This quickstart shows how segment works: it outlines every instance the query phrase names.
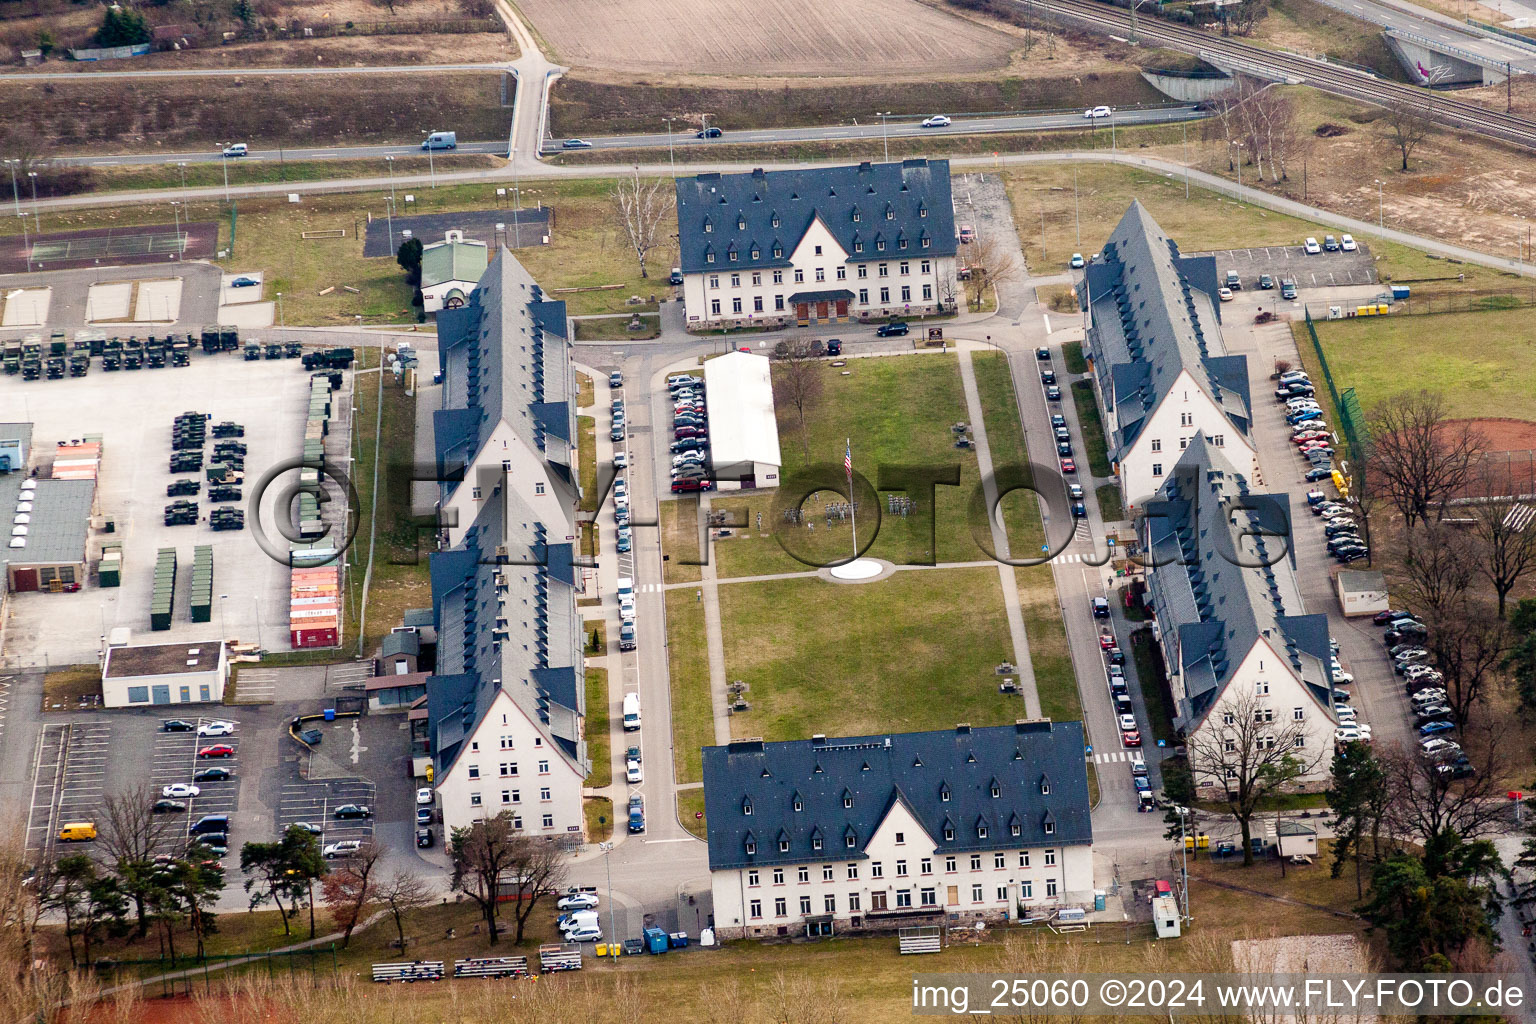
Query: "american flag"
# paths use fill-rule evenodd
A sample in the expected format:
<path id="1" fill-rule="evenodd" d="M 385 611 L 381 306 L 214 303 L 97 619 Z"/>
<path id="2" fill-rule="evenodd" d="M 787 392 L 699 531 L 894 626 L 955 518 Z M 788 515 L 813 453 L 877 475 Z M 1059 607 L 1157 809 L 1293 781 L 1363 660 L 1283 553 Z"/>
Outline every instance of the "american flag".
<path id="1" fill-rule="evenodd" d="M 845 468 L 845 472 L 851 482 L 852 471 L 851 446 L 851 442 L 845 442 L 845 458 L 844 462 Z"/>

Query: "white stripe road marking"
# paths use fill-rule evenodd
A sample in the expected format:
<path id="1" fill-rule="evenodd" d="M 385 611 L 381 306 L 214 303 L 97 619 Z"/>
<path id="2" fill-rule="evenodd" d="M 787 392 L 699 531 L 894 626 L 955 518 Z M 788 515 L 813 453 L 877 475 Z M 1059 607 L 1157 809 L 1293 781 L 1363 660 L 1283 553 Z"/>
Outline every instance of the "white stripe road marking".
<path id="1" fill-rule="evenodd" d="M 644 843 L 649 844 L 680 843 L 698 841 L 690 837 L 682 837 L 684 838 L 661 839 L 653 840 L 649 839 L 643 840 Z"/>

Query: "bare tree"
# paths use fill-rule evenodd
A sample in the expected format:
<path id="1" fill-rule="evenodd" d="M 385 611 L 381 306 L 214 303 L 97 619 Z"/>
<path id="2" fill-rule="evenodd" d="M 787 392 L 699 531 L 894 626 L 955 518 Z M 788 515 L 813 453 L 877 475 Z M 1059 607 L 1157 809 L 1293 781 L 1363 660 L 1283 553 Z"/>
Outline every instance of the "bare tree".
<path id="1" fill-rule="evenodd" d="M 618 180 L 610 196 L 630 245 L 636 254 L 642 279 L 648 276 L 646 263 L 648 252 L 662 241 L 661 225 L 675 208 L 675 197 L 668 179 L 660 178 L 648 183 L 643 181 L 636 166 L 632 176 Z"/>
<path id="2" fill-rule="evenodd" d="M 321 880 L 322 897 L 331 911 L 334 921 L 343 928 L 342 948 L 346 948 L 367 904 L 377 899 L 378 882 L 375 876 L 375 869 L 388 848 L 370 838 L 364 841 L 357 851 L 347 858 L 341 867 L 327 873 Z"/>
<path id="3" fill-rule="evenodd" d="M 1462 741 L 1470 756 L 1476 761 L 1476 775 L 1454 781 L 1440 763 L 1423 757 L 1418 750 L 1391 748 L 1377 757 L 1385 775 L 1387 825 L 1395 840 L 1419 844 L 1449 829 L 1468 842 L 1502 829 L 1509 811 L 1505 768 L 1509 767 L 1501 749 L 1501 726 L 1491 723 L 1463 729 Z"/>
<path id="4" fill-rule="evenodd" d="M 1471 518 L 1470 532 L 1475 539 L 1476 568 L 1492 587 L 1497 597 L 1497 613 L 1500 619 L 1506 618 L 1508 596 L 1519 582 L 1536 566 L 1536 520 L 1532 520 L 1528 484 L 1514 480 L 1505 463 L 1485 458 L 1476 463 L 1472 473 L 1473 492 L 1466 503 L 1458 505 L 1458 513 L 1464 513 Z"/>
<path id="5" fill-rule="evenodd" d="M 1468 533 L 1444 524 L 1422 522 L 1416 527 L 1399 528 L 1389 539 L 1386 573 L 1405 605 L 1423 617 L 1426 623 L 1445 622 L 1460 614 L 1466 594 L 1476 575 L 1476 562 Z"/>
<path id="6" fill-rule="evenodd" d="M 542 837 L 533 837 L 519 833 L 514 835 L 510 844 L 510 859 L 506 867 L 512 877 L 507 882 L 509 889 L 516 891 L 512 906 L 516 928 L 514 942 L 520 944 L 523 940 L 526 925 L 541 900 L 557 892 L 565 880 L 566 863 L 564 855 L 555 844 Z"/>
<path id="7" fill-rule="evenodd" d="M 498 920 L 499 900 L 503 875 L 511 868 L 514 858 L 514 846 L 517 836 L 510 813 L 505 811 L 454 830 L 451 837 L 451 853 L 454 870 L 451 888 L 463 893 L 477 904 L 487 927 L 490 945 L 499 940 Z"/>
<path id="8" fill-rule="evenodd" d="M 1370 424 L 1372 468 L 1408 527 L 1423 519 L 1439 519 L 1447 502 L 1465 493 L 1475 459 L 1486 449 L 1486 438 L 1469 423 L 1449 421 L 1443 397 L 1425 390 L 1387 401 L 1377 408 Z"/>
<path id="9" fill-rule="evenodd" d="M 1497 616 L 1491 603 L 1470 597 L 1443 616 L 1426 616 L 1425 623 L 1430 629 L 1425 644 L 1442 676 L 1448 699 L 1458 724 L 1465 727 L 1475 706 L 1494 682 L 1513 644 L 1508 624 Z"/>
<path id="10" fill-rule="evenodd" d="M 1384 143 L 1397 150 L 1401 160 L 1401 172 L 1408 172 L 1410 157 L 1429 132 L 1432 124 L 1430 100 L 1411 95 L 1391 99 L 1385 105 L 1385 112 L 1380 121 L 1380 133 Z"/>
<path id="11" fill-rule="evenodd" d="M 1219 791 L 1240 827 L 1245 868 L 1254 862 L 1250 843 L 1252 819 L 1265 799 L 1286 791 L 1298 779 L 1316 772 L 1330 752 L 1298 744 L 1306 738 L 1304 723 L 1288 719 L 1275 721 L 1274 710 L 1254 692 L 1235 693 L 1229 690 L 1215 705 L 1186 741 L 1190 768 L 1197 786 L 1211 786 Z"/>
<path id="12" fill-rule="evenodd" d="M 776 405 L 782 408 L 793 408 L 797 416 L 802 444 L 806 460 L 810 459 L 807 416 L 818 404 L 823 391 L 824 373 L 821 361 L 813 355 L 812 347 L 808 339 L 799 338 L 786 342 L 786 351 L 772 377 Z"/>
<path id="13" fill-rule="evenodd" d="M 141 938 L 147 935 L 149 926 L 148 894 L 159 884 L 155 876 L 154 856 L 164 850 L 181 823 L 175 816 L 155 814 L 152 808 L 158 796 L 152 786 L 141 784 L 103 798 L 101 814 L 103 824 L 97 846 L 110 860 L 135 911 L 137 934 Z"/>
<path id="14" fill-rule="evenodd" d="M 375 897 L 387 907 L 396 926 L 400 947 L 403 953 L 406 944 L 403 929 L 403 922 L 406 915 L 431 904 L 433 897 L 431 889 L 419 875 L 412 871 L 403 869 L 395 871 L 380 884 Z"/>
<path id="15" fill-rule="evenodd" d="M 996 283 L 1011 276 L 1018 269 L 1017 248 L 1010 236 L 1008 242 L 1002 242 L 995 233 L 978 234 L 970 245 L 967 259 L 971 272 L 968 282 L 969 301 L 973 309 L 979 309 L 986 291 L 990 287 L 995 287 Z"/>

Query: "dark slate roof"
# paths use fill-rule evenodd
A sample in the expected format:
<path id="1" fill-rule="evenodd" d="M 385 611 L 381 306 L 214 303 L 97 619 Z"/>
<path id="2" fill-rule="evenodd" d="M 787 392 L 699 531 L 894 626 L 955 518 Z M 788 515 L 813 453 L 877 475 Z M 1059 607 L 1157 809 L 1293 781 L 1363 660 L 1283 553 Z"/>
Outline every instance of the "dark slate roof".
<path id="1" fill-rule="evenodd" d="M 788 298 L 789 303 L 808 302 L 818 302 L 844 300 L 851 300 L 855 295 L 850 289 L 830 289 L 832 290 L 802 291 L 791 294 Z"/>
<path id="2" fill-rule="evenodd" d="M 384 637 L 381 646 L 381 657 L 387 657 L 403 654 L 413 656 L 420 655 L 420 638 L 416 632 L 400 631 L 402 632 L 392 632 Z"/>
<path id="3" fill-rule="evenodd" d="M 539 286 L 505 248 L 483 274 L 465 307 L 441 311 L 437 319 L 439 360 L 444 379 L 442 407 L 433 413 L 435 453 L 441 478 L 450 466 L 471 462 L 498 423 L 505 420 L 529 447 L 543 456 L 551 466 L 568 466 L 574 437 L 575 398 L 564 302 L 547 300 Z M 450 482 L 443 485 L 445 496 L 455 485 Z"/>
<path id="4" fill-rule="evenodd" d="M 1212 256 L 1183 256 L 1137 200 L 1133 202 L 1098 256 L 1086 269 L 1086 300 L 1092 307 L 1090 343 L 1101 392 L 1115 411 L 1118 427 L 1110 441 L 1112 457 L 1119 458 L 1134 443 L 1148 417 L 1167 394 L 1182 371 L 1187 369 L 1197 385 L 1225 411 L 1235 433 L 1247 437 L 1252 423 L 1246 357 L 1227 355 L 1221 338 L 1216 262 Z"/>
<path id="5" fill-rule="evenodd" d="M 948 160 L 907 159 L 901 162 L 727 174 L 715 172 L 676 179 L 681 268 L 684 273 L 789 266 L 791 255 L 815 219 L 820 218 L 851 261 L 879 260 L 908 256 L 953 256 L 957 250 Z"/>
<path id="6" fill-rule="evenodd" d="M 1185 696 L 1174 714 L 1175 725 L 1183 731 L 1197 724 L 1214 703 L 1245 656 L 1263 638 L 1274 648 L 1326 708 L 1330 705 L 1327 668 L 1330 653 L 1327 615 L 1306 614 L 1296 579 L 1294 550 L 1285 540 L 1293 530 L 1288 494 L 1252 494 L 1247 480 L 1202 433 L 1197 433 L 1144 512 L 1153 567 L 1148 576 L 1149 592 L 1167 652 L 1183 678 Z"/>
<path id="7" fill-rule="evenodd" d="M 750 740 L 703 748 L 703 768 L 711 870 L 866 857 L 865 847 L 896 801 L 904 801 L 929 835 L 936 853 L 1091 843 L 1092 838 L 1082 723 L 1041 721 L 1005 726 L 844 738 L 826 738 L 768 743 Z M 778 850 L 781 836 L 790 842 L 786 853 Z M 987 838 L 980 838 L 977 823 L 986 823 Z M 748 840 L 755 842 L 755 855 L 745 853 Z M 1017 822 L 1022 834 L 1013 837 L 1010 825 Z M 953 829 L 954 839 L 945 841 L 945 828 Z M 855 839 L 851 849 L 844 842 L 850 833 Z M 812 844 L 818 835 L 823 841 L 819 851 Z M 1055 831 L 1044 833 L 1048 819 Z"/>

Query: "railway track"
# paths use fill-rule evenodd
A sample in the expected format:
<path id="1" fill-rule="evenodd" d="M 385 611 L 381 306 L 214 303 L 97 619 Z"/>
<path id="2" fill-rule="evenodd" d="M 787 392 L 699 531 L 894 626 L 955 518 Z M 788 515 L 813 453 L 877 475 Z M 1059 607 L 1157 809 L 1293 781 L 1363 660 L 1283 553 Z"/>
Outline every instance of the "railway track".
<path id="1" fill-rule="evenodd" d="M 1536 150 L 1536 122 L 1420 88 L 1380 79 L 1363 72 L 1289 52 L 1272 50 L 1149 17 L 1139 17 L 1136 26 L 1137 38 L 1195 56 L 1210 55 L 1238 70 L 1285 78 L 1312 86 L 1330 94 L 1383 106 L 1406 100 L 1425 105 L 1425 115 L 1435 122 L 1530 150 Z M 1063 21 L 1089 30 L 1127 38 L 1131 31 L 1130 12 L 1091 0 L 1011 0 L 1017 7 L 1048 12 Z"/>

